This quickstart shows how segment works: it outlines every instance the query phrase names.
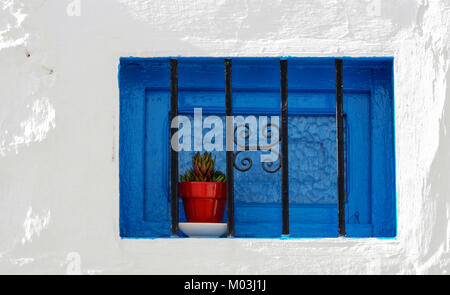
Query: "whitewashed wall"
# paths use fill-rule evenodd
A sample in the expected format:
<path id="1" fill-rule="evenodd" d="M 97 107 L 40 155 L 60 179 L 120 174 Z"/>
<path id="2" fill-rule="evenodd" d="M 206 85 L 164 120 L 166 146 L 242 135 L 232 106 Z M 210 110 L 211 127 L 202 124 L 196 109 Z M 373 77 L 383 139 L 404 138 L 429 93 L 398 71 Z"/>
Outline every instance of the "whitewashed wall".
<path id="1" fill-rule="evenodd" d="M 373 0 L 221 1 L 69 0 L 0 0 L 0 273 L 63 273 L 104 274 L 114 273 L 183 274 L 330 274 L 341 273 L 364 274 L 415 274 L 448 273 L 450 269 L 450 136 L 447 131 L 450 126 L 450 0 Z M 150 240 L 122 240 L 119 236 L 119 171 L 118 151 L 119 117 L 118 64 L 120 56 L 172 56 L 395 56 L 395 96 L 398 206 L 398 237 L 394 239 L 247 240 L 243 239 L 202 240 L 176 239 Z"/>

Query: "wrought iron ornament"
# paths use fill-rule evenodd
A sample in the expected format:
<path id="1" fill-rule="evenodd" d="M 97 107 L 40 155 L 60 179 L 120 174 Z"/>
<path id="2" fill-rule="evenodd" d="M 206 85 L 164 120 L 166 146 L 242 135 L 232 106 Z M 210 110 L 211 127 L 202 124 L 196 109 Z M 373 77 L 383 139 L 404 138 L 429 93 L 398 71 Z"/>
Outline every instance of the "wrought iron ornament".
<path id="1" fill-rule="evenodd" d="M 250 138 L 252 132 L 251 128 L 247 125 L 242 125 L 235 126 L 234 131 L 234 144 L 238 147 L 238 151 L 234 153 L 234 159 L 233 164 L 236 169 L 242 172 L 245 172 L 251 169 L 253 165 L 253 160 L 249 157 L 245 157 L 238 161 L 238 156 L 241 152 L 246 151 L 270 151 L 277 156 L 277 160 L 271 161 L 262 161 L 261 165 L 264 170 L 269 173 L 276 173 L 281 167 L 281 157 L 279 153 L 271 148 L 277 145 L 280 141 L 280 137 L 277 138 L 276 141 L 270 143 L 266 145 L 260 145 L 240 144 L 237 139 L 238 135 L 237 132 L 239 128 L 245 128 L 239 132 L 239 136 L 243 139 L 246 140 Z M 261 135 L 266 139 L 272 139 L 272 128 L 277 128 L 277 134 L 279 134 L 279 126 L 276 124 L 269 123 L 264 125 L 261 131 Z M 278 165 L 273 168 L 272 167 L 278 160 Z M 239 150 L 240 147 L 243 150 Z"/>

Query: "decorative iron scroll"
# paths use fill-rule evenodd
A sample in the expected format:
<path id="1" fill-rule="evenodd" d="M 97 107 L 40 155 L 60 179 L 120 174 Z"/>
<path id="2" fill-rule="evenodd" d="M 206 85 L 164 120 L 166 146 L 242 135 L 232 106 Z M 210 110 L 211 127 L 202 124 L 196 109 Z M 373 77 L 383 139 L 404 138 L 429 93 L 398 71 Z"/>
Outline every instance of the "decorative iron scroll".
<path id="1" fill-rule="evenodd" d="M 271 148 L 276 145 L 280 142 L 280 135 L 276 141 L 266 145 L 250 145 L 242 144 L 238 143 L 236 131 L 240 128 L 245 128 L 238 133 L 240 137 L 245 140 L 249 139 L 251 135 L 251 128 L 247 125 L 243 124 L 241 125 L 237 125 L 234 129 L 234 143 L 239 147 L 245 150 L 239 150 L 234 153 L 234 162 L 233 164 L 236 169 L 242 172 L 245 172 L 251 169 L 253 165 L 252 159 L 248 157 L 244 157 L 239 161 L 237 160 L 239 154 L 244 151 L 270 151 L 277 155 L 277 160 L 273 161 L 264 161 L 261 163 L 262 167 L 266 172 L 270 173 L 274 173 L 278 171 L 281 167 L 281 157 L 279 153 Z M 276 128 L 279 134 L 279 125 L 270 123 L 269 124 L 265 124 L 261 131 L 262 136 L 267 139 L 272 139 L 272 130 L 267 128 Z M 278 161 L 278 165 L 273 168 L 275 161 Z M 241 166 L 237 163 L 240 162 Z"/>

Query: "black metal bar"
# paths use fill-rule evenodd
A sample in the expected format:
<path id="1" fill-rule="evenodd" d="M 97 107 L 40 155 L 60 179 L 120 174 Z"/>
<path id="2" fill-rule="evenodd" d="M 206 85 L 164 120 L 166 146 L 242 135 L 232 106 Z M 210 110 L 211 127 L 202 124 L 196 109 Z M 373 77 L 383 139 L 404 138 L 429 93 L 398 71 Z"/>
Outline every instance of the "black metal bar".
<path id="1" fill-rule="evenodd" d="M 344 130 L 343 93 L 343 70 L 342 59 L 335 59 L 335 66 L 336 88 L 336 123 L 337 156 L 337 179 L 338 189 L 337 187 L 338 195 L 338 236 L 346 236 L 345 225 L 345 181 L 344 146 Z"/>
<path id="2" fill-rule="evenodd" d="M 172 236 L 178 236 L 179 234 L 178 221 L 179 223 L 179 213 L 178 190 L 178 152 L 171 147 L 171 155 L 170 159 L 171 169 L 171 209 L 171 232 Z M 170 116 L 170 125 L 173 120 L 178 114 L 178 64 L 176 59 L 170 59 L 170 81 L 171 85 Z M 171 140 L 175 134 L 177 130 L 178 124 L 175 124 L 177 128 L 172 128 L 169 126 L 170 130 Z M 174 141 L 178 143 L 178 140 Z"/>
<path id="3" fill-rule="evenodd" d="M 234 133 L 233 130 L 233 122 L 232 117 L 233 113 L 232 108 L 232 59 L 225 59 L 225 96 L 226 114 L 227 118 L 226 123 L 227 144 L 226 155 L 226 165 L 227 187 L 227 216 L 228 236 L 234 237 L 235 233 L 234 228 L 234 160 L 234 145 L 233 138 L 229 136 Z M 229 142 L 227 141 L 231 141 L 231 147 Z"/>
<path id="4" fill-rule="evenodd" d="M 287 60 L 280 60 L 280 84 L 281 92 L 280 90 L 281 98 L 281 159 L 282 163 L 281 168 L 282 192 L 282 235 L 289 235 L 289 187 L 288 164 L 288 104 L 287 81 Z"/>

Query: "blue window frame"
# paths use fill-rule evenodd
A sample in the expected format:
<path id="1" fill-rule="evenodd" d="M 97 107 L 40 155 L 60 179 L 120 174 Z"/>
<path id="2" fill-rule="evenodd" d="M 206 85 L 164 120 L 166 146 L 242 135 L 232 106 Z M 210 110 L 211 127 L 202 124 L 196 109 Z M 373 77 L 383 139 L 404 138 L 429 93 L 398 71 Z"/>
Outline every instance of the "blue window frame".
<path id="1" fill-rule="evenodd" d="M 122 237 L 169 237 L 171 232 L 169 164 L 170 58 L 120 58 L 119 80 L 120 94 L 120 233 Z M 393 58 L 343 58 L 346 189 L 346 237 L 396 237 L 395 160 L 394 133 Z M 290 237 L 337 237 L 336 125 L 335 116 L 336 108 L 334 58 L 288 58 L 289 201 Z M 248 172 L 235 171 L 235 237 L 281 237 L 281 173 L 267 174 L 257 164 Z M 279 58 L 233 58 L 233 115 L 280 115 L 280 83 Z M 179 113 L 191 117 L 195 108 L 201 107 L 204 114 L 225 115 L 224 58 L 178 58 Z M 179 172 L 184 172 L 190 162 L 191 152 L 179 152 Z M 216 152 L 218 169 L 225 171 L 225 151 Z M 245 154 L 258 163 L 259 152 L 249 151 Z M 180 221 L 186 220 L 180 203 Z"/>

